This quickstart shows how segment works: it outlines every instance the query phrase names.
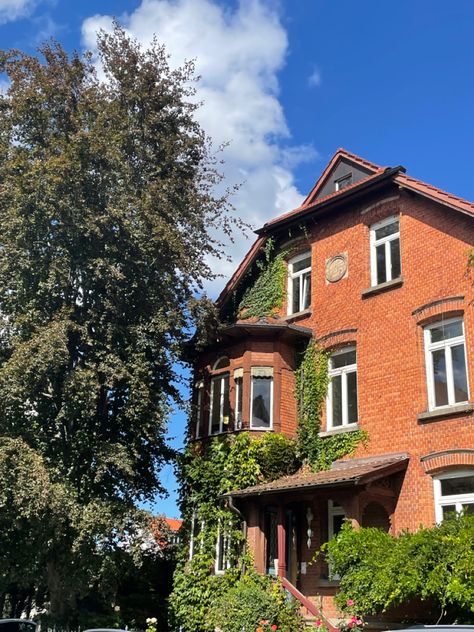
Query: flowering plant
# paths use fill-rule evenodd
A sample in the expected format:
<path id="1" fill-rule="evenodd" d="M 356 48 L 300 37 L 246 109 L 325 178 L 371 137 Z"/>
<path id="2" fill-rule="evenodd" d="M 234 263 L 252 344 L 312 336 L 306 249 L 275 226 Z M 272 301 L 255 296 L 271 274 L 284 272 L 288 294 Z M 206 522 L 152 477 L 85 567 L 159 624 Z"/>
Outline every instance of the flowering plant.
<path id="1" fill-rule="evenodd" d="M 157 618 L 155 617 L 150 617 L 152 618 L 147 618 L 146 621 L 147 627 L 146 632 L 157 632 Z"/>
<path id="2" fill-rule="evenodd" d="M 264 619 L 260 620 L 259 625 L 256 629 L 256 632 L 270 632 L 268 631 L 277 632 L 278 628 L 276 624 L 271 624 L 269 620 L 265 620 Z"/>
<path id="3" fill-rule="evenodd" d="M 348 619 L 341 621 L 338 627 L 341 632 L 361 632 L 366 624 L 361 615 L 357 611 L 356 602 L 352 599 L 347 599 L 346 604 L 344 611 L 349 615 L 350 615 Z"/>

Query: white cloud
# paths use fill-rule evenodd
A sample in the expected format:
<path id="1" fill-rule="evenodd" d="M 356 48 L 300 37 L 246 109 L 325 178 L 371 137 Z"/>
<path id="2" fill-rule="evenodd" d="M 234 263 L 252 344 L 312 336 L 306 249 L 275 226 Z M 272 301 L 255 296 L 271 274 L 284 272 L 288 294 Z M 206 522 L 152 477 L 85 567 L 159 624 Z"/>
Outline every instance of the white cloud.
<path id="1" fill-rule="evenodd" d="M 30 15 L 37 3 L 36 0 L 0 0 L 0 25 Z"/>
<path id="2" fill-rule="evenodd" d="M 303 160 L 314 159 L 316 153 L 312 147 L 285 147 L 291 139 L 278 93 L 278 73 L 284 64 L 288 46 L 287 37 L 274 4 L 261 0 L 241 0 L 235 10 L 226 9 L 213 0 L 143 0 L 134 13 L 122 15 L 119 20 L 130 34 L 146 45 L 156 33 L 158 41 L 165 44 L 172 65 L 178 66 L 186 59 L 196 59 L 196 71 L 201 77 L 198 89 L 198 99 L 204 103 L 196 116 L 216 145 L 230 141 L 224 153 L 225 164 L 223 168 L 227 185 L 243 183 L 233 202 L 239 217 L 256 228 L 272 217 L 299 205 L 303 198 L 295 184 L 292 169 Z M 87 48 L 94 50 L 97 29 L 109 30 L 113 18 L 103 15 L 95 15 L 85 20 L 82 27 L 83 42 Z M 218 263 L 218 270 L 228 277 L 255 237 L 250 234 L 250 240 L 236 235 L 236 243 L 229 245 L 228 253 L 233 258 L 231 263 Z M 225 281 L 221 279 L 207 288 L 214 294 L 221 289 Z"/>
<path id="3" fill-rule="evenodd" d="M 321 85 L 321 74 L 319 70 L 320 69 L 314 68 L 313 73 L 309 76 L 308 81 L 309 86 L 318 87 Z"/>

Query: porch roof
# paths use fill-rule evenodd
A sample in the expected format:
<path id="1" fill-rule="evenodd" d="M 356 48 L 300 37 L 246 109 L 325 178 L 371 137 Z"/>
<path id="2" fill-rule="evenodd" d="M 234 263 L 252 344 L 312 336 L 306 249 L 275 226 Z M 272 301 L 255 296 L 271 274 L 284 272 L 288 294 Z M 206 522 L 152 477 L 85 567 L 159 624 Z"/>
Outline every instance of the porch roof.
<path id="1" fill-rule="evenodd" d="M 402 470 L 408 466 L 409 454 L 404 453 L 394 453 L 334 462 L 329 470 L 313 472 L 304 467 L 294 474 L 277 479 L 271 482 L 257 485 L 240 490 L 235 490 L 222 496 L 235 498 L 257 496 L 264 494 L 319 488 L 324 488 L 348 486 L 356 486 L 366 484 Z"/>

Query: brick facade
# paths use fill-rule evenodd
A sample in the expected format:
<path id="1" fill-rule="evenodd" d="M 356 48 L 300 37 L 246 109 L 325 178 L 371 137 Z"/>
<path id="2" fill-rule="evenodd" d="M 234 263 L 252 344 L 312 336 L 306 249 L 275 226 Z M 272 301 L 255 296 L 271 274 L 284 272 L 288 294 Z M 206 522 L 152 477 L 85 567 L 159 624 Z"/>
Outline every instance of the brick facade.
<path id="1" fill-rule="evenodd" d="M 332 490 L 254 498 L 241 504 L 248 517 L 248 534 L 258 570 L 265 571 L 264 508 L 266 504 L 296 509 L 300 526 L 299 564 L 310 561 L 315 551 L 328 537 L 327 501 L 331 499 L 341 503 L 347 514 L 360 524 L 381 520 L 385 511 L 392 533 L 433 524 L 435 520 L 433 474 L 455 468 L 474 469 L 474 427 L 473 406 L 466 405 L 429 414 L 423 328 L 428 324 L 455 316 L 463 317 L 470 403 L 474 402 L 474 306 L 473 278 L 467 273 L 467 251 L 474 243 L 474 213 L 469 213 L 469 203 L 460 200 L 458 209 L 444 203 L 448 196 L 440 192 L 438 200 L 428 198 L 420 185 L 420 194 L 403 185 L 413 183 L 408 176 L 395 176 L 376 190 L 355 196 L 364 184 L 354 185 L 354 195 L 345 194 L 344 201 L 324 213 L 307 214 L 305 234 L 297 245 L 297 251 L 311 250 L 311 307 L 303 315 L 287 318 L 285 304 L 279 315 L 281 321 L 309 329 L 321 347 L 330 351 L 354 344 L 357 355 L 358 427 L 368 431 L 368 446 L 359 446 L 354 458 L 401 452 L 410 454 L 406 472 L 391 477 L 389 486 L 375 483 L 356 494 Z M 274 367 L 274 430 L 294 436 L 297 424 L 293 374 L 296 339 L 262 335 L 244 336 L 236 343 L 225 342 L 198 360 L 197 373 L 212 373 L 211 367 L 218 354 L 227 353 L 231 359 L 230 374 L 236 366 L 244 368 L 244 428 L 249 426 L 250 367 L 258 365 Z M 371 291 L 369 232 L 371 224 L 396 215 L 400 224 L 401 280 Z M 324 604 L 326 613 L 333 614 L 331 596 L 336 588 L 326 579 L 327 569 L 317 563 L 299 574 L 298 587 L 305 594 Z M 333 284 L 326 279 L 326 262 L 342 252 L 347 258 L 347 273 Z M 307 526 L 305 512 L 308 506 L 312 508 L 312 540 L 309 549 L 303 541 Z M 283 229 L 270 225 L 269 231 L 281 236 Z M 321 430 L 327 431 L 325 412 Z M 379 169 L 372 178 L 381 178 Z"/>

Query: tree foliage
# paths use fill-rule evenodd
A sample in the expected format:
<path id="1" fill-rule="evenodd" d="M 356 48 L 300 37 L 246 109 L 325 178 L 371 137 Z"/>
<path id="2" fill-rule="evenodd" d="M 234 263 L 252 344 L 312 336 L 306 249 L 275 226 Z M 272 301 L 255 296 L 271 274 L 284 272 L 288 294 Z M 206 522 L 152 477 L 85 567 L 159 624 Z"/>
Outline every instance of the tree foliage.
<path id="1" fill-rule="evenodd" d="M 394 537 L 376 528 L 363 528 L 356 531 L 346 522 L 338 536 L 322 546 L 330 561 L 332 572 L 340 575 L 340 592 L 336 598 L 343 610 L 348 599 L 355 601 L 360 611 L 369 614 L 379 613 L 395 606 L 405 606 L 414 598 L 437 605 L 436 620 L 441 612 L 447 614 L 452 621 L 474 622 L 474 515 L 453 515 L 440 524 L 430 528 L 422 528 L 414 533 L 406 532 Z"/>
<path id="2" fill-rule="evenodd" d="M 99 62 L 105 79 L 97 76 L 91 55 L 67 54 L 58 43 L 42 46 L 38 58 L 16 51 L 0 51 L 0 71 L 9 79 L 9 91 L 0 98 L 0 438 L 21 442 L 39 479 L 27 478 L 38 501 L 15 521 L 4 503 L 0 508 L 1 539 L 4 555 L 21 553 L 12 549 L 18 537 L 24 542 L 23 578 L 38 581 L 42 547 L 31 544 L 41 538 L 48 542 L 49 525 L 44 516 L 50 514 L 57 533 L 43 553 L 55 557 L 55 538 L 65 537 L 64 556 L 53 566 L 78 569 L 59 581 L 54 575 L 40 578 L 47 592 L 62 584 L 67 604 L 66 583 L 77 584 L 72 592 L 81 593 L 83 582 L 79 577 L 88 564 L 86 532 L 100 542 L 99 533 L 109 534 L 106 546 L 92 549 L 98 554 L 117 549 L 118 535 L 138 498 L 152 498 L 160 490 L 159 467 L 172 456 L 163 439 L 171 400 L 178 398 L 174 365 L 192 318 L 188 304 L 205 281 L 214 277 L 208 260 L 221 256 L 222 247 L 214 229 L 227 236 L 235 223 L 225 196 L 215 194 L 220 178 L 210 143 L 194 118 L 196 105 L 192 63 L 172 71 L 164 49 L 155 42 L 145 51 L 116 25 L 113 32 L 98 37 Z M 0 484 L 0 496 L 21 493 L 28 472 L 16 467 Z M 110 555 L 97 572 L 106 577 Z"/>

